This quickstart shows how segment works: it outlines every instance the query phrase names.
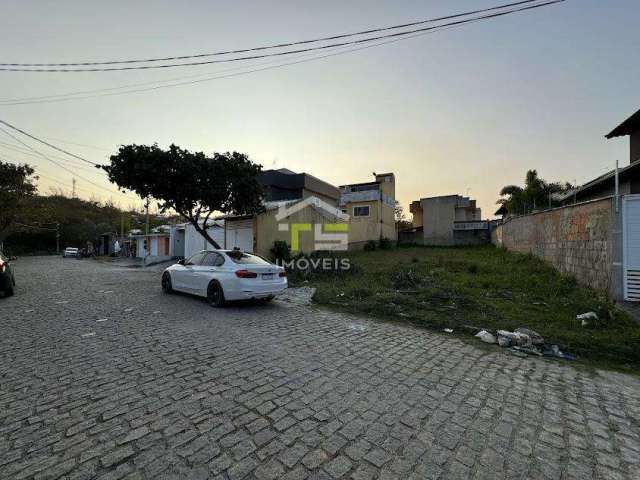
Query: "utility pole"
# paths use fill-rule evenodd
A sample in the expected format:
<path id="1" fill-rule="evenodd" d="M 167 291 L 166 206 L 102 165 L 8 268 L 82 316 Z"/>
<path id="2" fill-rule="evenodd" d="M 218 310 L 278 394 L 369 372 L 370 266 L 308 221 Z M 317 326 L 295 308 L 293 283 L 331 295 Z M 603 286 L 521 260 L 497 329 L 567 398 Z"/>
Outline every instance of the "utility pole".
<path id="1" fill-rule="evenodd" d="M 59 254 L 60 252 L 59 240 L 60 238 L 59 227 L 59 223 L 56 223 L 56 254 Z"/>
<path id="2" fill-rule="evenodd" d="M 75 177 L 72 177 L 72 198 L 76 198 L 76 181 Z"/>
<path id="3" fill-rule="evenodd" d="M 124 242 L 124 214 L 125 213 L 121 212 L 121 242 L 120 248 L 121 246 L 121 252 L 123 252 Z"/>
<path id="4" fill-rule="evenodd" d="M 145 234 L 148 235 L 149 233 L 149 197 L 147 197 L 145 203 L 146 219 Z"/>
<path id="5" fill-rule="evenodd" d="M 146 259 L 149 255 L 150 246 L 149 231 L 149 197 L 147 196 L 145 204 L 146 216 L 145 239 L 145 261 L 144 263 L 146 267 Z"/>

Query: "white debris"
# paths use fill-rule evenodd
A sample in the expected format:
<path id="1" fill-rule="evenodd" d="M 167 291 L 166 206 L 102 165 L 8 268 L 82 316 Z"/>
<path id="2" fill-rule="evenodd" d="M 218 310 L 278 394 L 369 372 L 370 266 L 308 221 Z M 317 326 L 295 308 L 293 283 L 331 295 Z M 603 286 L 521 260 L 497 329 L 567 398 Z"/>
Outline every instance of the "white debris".
<path id="1" fill-rule="evenodd" d="M 445 328 L 443 331 L 447 333 L 453 333 L 453 329 L 449 328 Z"/>
<path id="2" fill-rule="evenodd" d="M 491 333 L 486 331 L 487 330 L 482 330 L 475 335 L 475 336 L 479 338 L 484 342 L 487 343 L 493 344 L 497 343 L 496 337 L 492 334 Z"/>
<path id="3" fill-rule="evenodd" d="M 530 337 L 532 344 L 536 346 L 540 346 L 544 344 L 544 339 L 541 335 L 534 331 L 524 327 L 515 329 L 515 333 L 527 335 Z"/>
<path id="4" fill-rule="evenodd" d="M 84 338 L 92 337 L 96 335 L 96 333 L 94 332 L 87 332 L 89 333 L 82 334 L 81 337 Z"/>
<path id="5" fill-rule="evenodd" d="M 530 336 L 526 334 L 515 332 L 511 332 L 503 330 L 498 330 L 498 343 L 501 347 L 520 346 L 528 347 L 532 344 Z"/>
<path id="6" fill-rule="evenodd" d="M 588 312 L 581 314 L 577 315 L 576 318 L 577 320 L 581 321 L 581 325 L 584 327 L 588 325 L 589 323 L 593 321 L 597 321 L 599 318 L 597 314 L 595 312 L 591 311 L 592 312 Z"/>
<path id="7" fill-rule="evenodd" d="M 95 321 L 97 322 L 104 322 L 108 321 L 108 318 L 102 318 L 104 319 L 99 319 Z"/>

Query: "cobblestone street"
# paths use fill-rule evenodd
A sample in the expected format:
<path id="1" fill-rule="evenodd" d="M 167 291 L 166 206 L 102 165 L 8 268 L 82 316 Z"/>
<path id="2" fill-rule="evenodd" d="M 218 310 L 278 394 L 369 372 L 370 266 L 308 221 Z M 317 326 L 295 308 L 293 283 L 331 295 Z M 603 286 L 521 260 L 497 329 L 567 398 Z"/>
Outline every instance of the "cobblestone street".
<path id="1" fill-rule="evenodd" d="M 14 264 L 18 284 L 15 297 L 0 299 L 0 479 L 243 479 L 497 478 L 640 479 L 640 383 L 637 378 L 611 373 L 594 375 L 559 362 L 509 356 L 501 352 L 477 348 L 450 337 L 415 328 L 280 303 L 212 308 L 201 298 L 161 293 L 159 268 L 129 269 L 89 260 L 65 260 L 55 257 L 22 258 Z"/>

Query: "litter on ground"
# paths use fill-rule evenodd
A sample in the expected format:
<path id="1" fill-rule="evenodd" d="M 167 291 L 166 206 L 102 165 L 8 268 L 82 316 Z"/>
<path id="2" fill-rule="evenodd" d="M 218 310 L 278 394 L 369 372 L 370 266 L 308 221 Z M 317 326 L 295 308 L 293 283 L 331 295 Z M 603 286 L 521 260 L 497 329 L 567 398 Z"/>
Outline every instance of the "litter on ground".
<path id="1" fill-rule="evenodd" d="M 581 321 L 581 325 L 584 327 L 588 326 L 591 322 L 594 322 L 599 320 L 599 319 L 598 315 L 594 312 L 590 311 L 592 312 L 587 312 L 582 314 L 576 315 L 576 320 Z"/>
<path id="2" fill-rule="evenodd" d="M 521 327 L 512 332 L 505 330 L 498 330 L 495 334 L 491 331 L 487 329 L 480 330 L 475 336 L 485 343 L 498 343 L 501 347 L 505 348 L 507 353 L 523 358 L 527 357 L 528 355 L 561 358 L 567 360 L 575 360 L 576 356 L 569 353 L 562 352 L 558 345 L 546 343 L 543 337 L 538 333 L 526 327 Z"/>
<path id="3" fill-rule="evenodd" d="M 493 344 L 497 343 L 496 337 L 492 334 L 486 330 L 482 330 L 475 335 L 475 336 L 479 338 L 484 342 L 487 343 Z"/>

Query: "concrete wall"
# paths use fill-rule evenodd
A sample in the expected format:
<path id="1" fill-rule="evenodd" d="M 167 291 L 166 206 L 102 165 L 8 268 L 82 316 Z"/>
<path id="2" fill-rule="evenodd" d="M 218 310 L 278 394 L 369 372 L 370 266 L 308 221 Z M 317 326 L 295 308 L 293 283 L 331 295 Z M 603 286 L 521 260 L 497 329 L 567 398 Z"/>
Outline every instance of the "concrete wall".
<path id="1" fill-rule="evenodd" d="M 532 254 L 547 261 L 563 273 L 574 275 L 579 283 L 609 294 L 612 298 L 621 299 L 622 295 L 621 258 L 622 247 L 621 232 L 621 214 L 615 212 L 615 205 L 612 197 L 549 210 L 524 216 L 507 219 L 492 232 L 492 241 L 512 251 Z"/>
<path id="2" fill-rule="evenodd" d="M 381 203 L 381 222 L 380 226 L 381 232 L 381 236 L 390 240 L 395 241 L 397 240 L 397 230 L 395 224 L 395 212 L 394 208 L 390 206 L 385 203 Z"/>
<path id="3" fill-rule="evenodd" d="M 322 193 L 317 191 L 309 190 L 305 188 L 302 191 L 302 198 L 305 199 L 311 197 L 316 197 L 332 206 L 337 207 L 338 205 L 338 201 L 339 197 L 332 196 L 328 196 Z"/>
<path id="4" fill-rule="evenodd" d="M 484 245 L 490 243 L 490 231 L 487 229 L 475 229 L 473 230 L 454 230 L 453 234 L 454 236 L 454 242 L 456 246 L 461 246 Z"/>
<path id="5" fill-rule="evenodd" d="M 255 219 L 255 227 L 254 232 L 256 245 L 255 252 L 263 256 L 268 257 L 275 241 L 278 240 L 284 241 L 292 248 L 292 235 L 291 231 L 283 231 L 279 230 L 278 222 L 276 219 L 277 209 L 273 209 L 260 214 Z M 291 253 L 295 254 L 299 252 L 309 253 L 315 250 L 316 242 L 322 239 L 316 239 L 314 230 L 316 224 L 337 223 L 342 223 L 337 220 L 330 220 L 311 207 L 307 207 L 290 215 L 281 223 L 288 223 L 291 229 L 291 224 L 310 224 L 312 231 L 300 231 L 298 235 L 299 243 L 299 250 Z"/>
<path id="6" fill-rule="evenodd" d="M 453 226 L 455 219 L 455 212 L 458 199 L 457 195 L 436 197 L 421 199 L 423 215 L 423 229 L 424 239 L 423 243 L 426 245 L 454 245 Z"/>
<path id="7" fill-rule="evenodd" d="M 640 129 L 630 135 L 630 162 L 632 163 L 640 160 Z"/>
<path id="8" fill-rule="evenodd" d="M 350 202 L 345 206 L 346 212 L 350 217 L 349 224 L 349 243 L 355 246 L 360 246 L 371 240 L 378 241 L 382 237 L 387 238 L 393 241 L 397 240 L 397 233 L 395 225 L 394 208 L 381 201 Z M 355 217 L 353 214 L 353 209 L 360 206 L 369 206 L 369 217 Z"/>

